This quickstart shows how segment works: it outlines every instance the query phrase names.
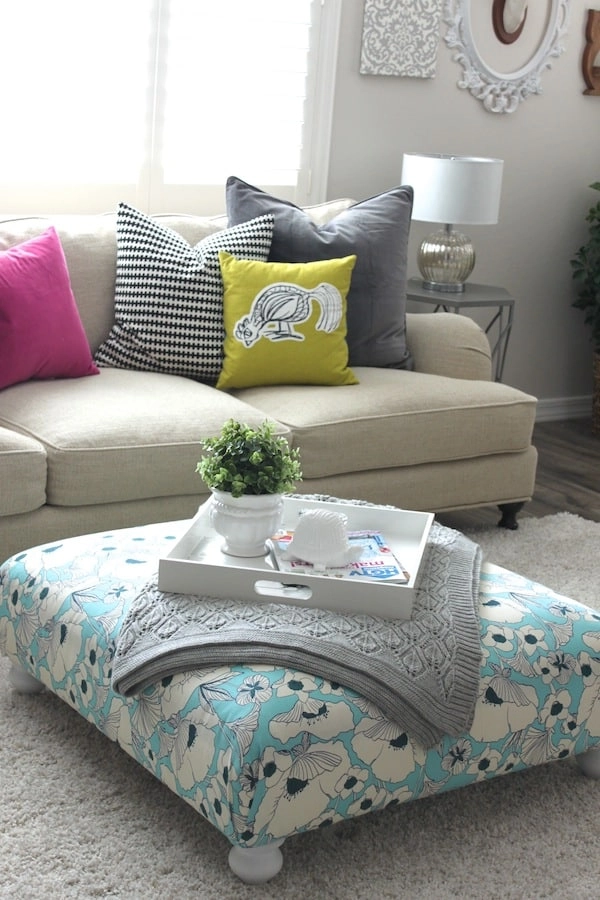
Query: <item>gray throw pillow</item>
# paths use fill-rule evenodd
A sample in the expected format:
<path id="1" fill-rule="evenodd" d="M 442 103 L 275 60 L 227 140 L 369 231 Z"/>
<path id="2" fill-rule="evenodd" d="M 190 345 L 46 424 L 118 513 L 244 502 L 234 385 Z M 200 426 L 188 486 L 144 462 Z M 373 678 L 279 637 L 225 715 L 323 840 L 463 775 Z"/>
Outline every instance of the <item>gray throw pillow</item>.
<path id="1" fill-rule="evenodd" d="M 413 197 L 412 187 L 401 186 L 352 205 L 325 224 L 316 224 L 307 212 L 286 200 L 276 198 L 232 175 L 226 182 L 226 200 L 229 225 L 235 226 L 267 213 L 274 214 L 275 223 L 269 261 L 286 262 L 311 262 L 356 254 L 357 258 L 347 302 L 347 338 L 350 366 L 412 368 L 412 359 L 406 343 L 406 300 L 407 252 Z"/>

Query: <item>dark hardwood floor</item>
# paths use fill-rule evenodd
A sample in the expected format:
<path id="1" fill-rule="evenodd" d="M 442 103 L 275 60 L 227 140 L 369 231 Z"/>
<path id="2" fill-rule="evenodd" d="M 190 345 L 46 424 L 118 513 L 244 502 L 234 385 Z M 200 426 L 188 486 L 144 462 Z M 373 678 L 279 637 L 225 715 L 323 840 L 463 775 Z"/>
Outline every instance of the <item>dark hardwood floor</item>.
<path id="1" fill-rule="evenodd" d="M 570 512 L 595 521 L 600 521 L 600 436 L 592 433 L 590 419 L 577 419 L 566 421 L 554 421 L 535 425 L 533 442 L 538 451 L 538 465 L 534 497 L 521 511 L 519 518 L 526 516 L 540 517 L 562 511 Z M 462 530 L 479 525 L 497 523 L 500 514 L 492 507 L 441 514 L 437 517 L 442 524 Z"/>

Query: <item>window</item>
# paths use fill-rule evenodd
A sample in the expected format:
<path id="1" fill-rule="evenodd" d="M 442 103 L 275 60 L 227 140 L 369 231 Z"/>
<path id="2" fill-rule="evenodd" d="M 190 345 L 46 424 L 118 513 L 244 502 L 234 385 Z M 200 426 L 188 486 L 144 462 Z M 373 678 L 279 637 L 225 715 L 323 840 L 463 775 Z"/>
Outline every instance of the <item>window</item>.
<path id="1" fill-rule="evenodd" d="M 323 200 L 340 0 L 104 0 L 100 3 L 89 0 L 22 0 L 4 7 L 0 35 L 0 70 L 3 86 L 3 140 L 0 145 L 0 213 L 106 211 L 122 199 L 150 212 L 170 211 L 212 213 L 224 210 L 224 181 L 231 173 L 301 203 Z"/>

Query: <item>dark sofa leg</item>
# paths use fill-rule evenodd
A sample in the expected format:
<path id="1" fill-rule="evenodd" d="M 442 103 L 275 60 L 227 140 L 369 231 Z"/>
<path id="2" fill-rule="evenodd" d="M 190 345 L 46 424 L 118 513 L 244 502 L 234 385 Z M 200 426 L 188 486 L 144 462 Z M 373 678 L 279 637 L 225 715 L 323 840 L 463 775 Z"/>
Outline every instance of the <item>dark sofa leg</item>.
<path id="1" fill-rule="evenodd" d="M 518 502 L 499 504 L 498 507 L 502 514 L 498 527 L 514 530 L 518 529 L 517 515 L 524 506 L 524 501 Z"/>

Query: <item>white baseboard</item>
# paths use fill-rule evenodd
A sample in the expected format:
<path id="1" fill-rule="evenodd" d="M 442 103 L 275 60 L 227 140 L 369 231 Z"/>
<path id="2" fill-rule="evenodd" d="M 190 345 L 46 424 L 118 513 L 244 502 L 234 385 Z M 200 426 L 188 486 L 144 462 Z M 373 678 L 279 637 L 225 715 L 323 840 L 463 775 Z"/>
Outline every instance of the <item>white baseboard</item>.
<path id="1" fill-rule="evenodd" d="M 554 398 L 538 400 L 536 416 L 536 421 L 538 422 L 586 418 L 591 417 L 592 411 L 592 394 L 576 397 Z"/>

